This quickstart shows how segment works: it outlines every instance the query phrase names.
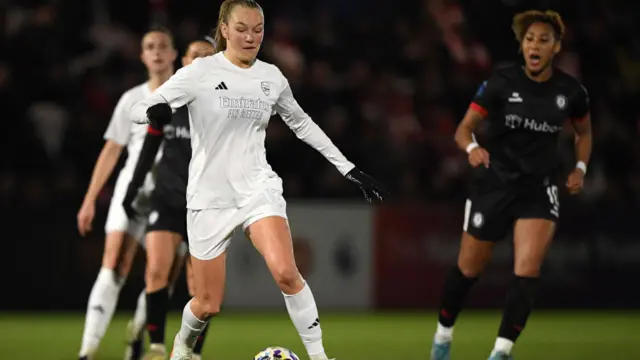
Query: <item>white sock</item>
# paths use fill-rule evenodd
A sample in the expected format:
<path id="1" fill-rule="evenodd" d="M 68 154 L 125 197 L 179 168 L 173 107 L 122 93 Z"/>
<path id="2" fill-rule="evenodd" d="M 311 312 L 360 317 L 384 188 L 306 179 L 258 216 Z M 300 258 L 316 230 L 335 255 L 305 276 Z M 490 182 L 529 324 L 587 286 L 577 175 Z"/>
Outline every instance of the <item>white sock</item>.
<path id="1" fill-rule="evenodd" d="M 438 322 L 435 337 L 435 342 L 438 343 L 445 343 L 450 342 L 452 341 L 453 333 L 453 327 L 446 327 L 439 323 Z"/>
<path id="2" fill-rule="evenodd" d="M 183 312 L 182 323 L 178 336 L 177 340 L 181 341 L 186 346 L 191 349 L 194 347 L 198 337 L 206 326 L 207 321 L 203 321 L 197 318 L 193 313 L 191 309 L 191 299 L 184 308 Z"/>
<path id="3" fill-rule="evenodd" d="M 133 320 L 134 326 L 134 334 L 136 334 L 136 339 L 140 339 L 144 329 L 146 322 L 146 292 L 144 288 L 140 294 L 137 301 L 137 305 L 134 316 Z"/>
<path id="4" fill-rule="evenodd" d="M 288 312 L 293 323 L 298 332 L 303 343 L 310 357 L 321 359 L 326 358 L 322 341 L 322 332 L 319 320 L 317 307 L 311 290 L 306 281 L 303 288 L 299 293 L 293 295 L 283 294 Z"/>
<path id="5" fill-rule="evenodd" d="M 492 354 L 493 356 L 496 352 L 500 352 L 508 355 L 511 353 L 514 342 L 508 339 L 499 337 L 496 340 Z"/>
<path id="6" fill-rule="evenodd" d="M 101 268 L 93 287 L 89 298 L 81 347 L 80 356 L 85 356 L 95 352 L 98 347 L 100 342 L 104 335 L 113 315 L 124 279 L 117 279 L 114 270 L 105 268 Z"/>

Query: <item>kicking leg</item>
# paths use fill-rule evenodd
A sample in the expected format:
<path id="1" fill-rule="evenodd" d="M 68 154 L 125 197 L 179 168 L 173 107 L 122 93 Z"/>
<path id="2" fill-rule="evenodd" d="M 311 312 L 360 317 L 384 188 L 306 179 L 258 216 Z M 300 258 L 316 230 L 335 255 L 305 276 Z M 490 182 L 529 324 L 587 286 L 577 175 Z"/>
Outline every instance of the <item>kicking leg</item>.
<path id="1" fill-rule="evenodd" d="M 314 360 L 327 360 L 322 341 L 322 332 L 316 304 L 310 288 L 300 275 L 296 266 L 293 250 L 292 240 L 287 220 L 279 216 L 271 216 L 260 219 L 249 225 L 246 231 L 247 235 L 264 258 L 267 266 L 284 296 L 287 309 L 293 323 L 297 330 L 310 358 Z"/>

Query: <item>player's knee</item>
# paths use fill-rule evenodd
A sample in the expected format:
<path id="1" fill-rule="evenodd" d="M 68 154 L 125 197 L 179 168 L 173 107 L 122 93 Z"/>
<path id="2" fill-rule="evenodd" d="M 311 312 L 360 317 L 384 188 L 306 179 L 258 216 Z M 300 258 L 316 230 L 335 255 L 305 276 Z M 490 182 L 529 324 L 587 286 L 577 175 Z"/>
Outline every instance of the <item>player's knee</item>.
<path id="1" fill-rule="evenodd" d="M 276 282 L 279 287 L 283 293 L 290 294 L 294 294 L 302 290 L 303 286 L 303 282 L 300 273 L 295 265 L 288 265 L 286 266 L 281 266 L 277 268 L 273 271 L 273 275 Z"/>
<path id="2" fill-rule="evenodd" d="M 163 267 L 157 265 L 159 264 L 148 263 L 145 273 L 145 279 L 147 286 L 162 287 L 167 286 L 169 278 L 169 269 Z"/>
<path id="3" fill-rule="evenodd" d="M 542 264 L 540 260 L 526 257 L 522 257 L 524 258 L 516 259 L 514 266 L 514 271 L 517 276 L 533 278 L 538 276 L 539 278 Z"/>

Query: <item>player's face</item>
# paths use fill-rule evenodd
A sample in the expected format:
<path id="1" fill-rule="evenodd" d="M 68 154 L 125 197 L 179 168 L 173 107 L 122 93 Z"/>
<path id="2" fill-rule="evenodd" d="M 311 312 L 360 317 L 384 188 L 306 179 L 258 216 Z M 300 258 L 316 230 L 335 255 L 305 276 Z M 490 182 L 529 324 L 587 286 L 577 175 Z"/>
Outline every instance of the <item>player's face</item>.
<path id="1" fill-rule="evenodd" d="M 167 34 L 160 32 L 150 32 L 142 39 L 142 50 L 141 59 L 149 71 L 155 73 L 164 72 L 168 70 L 175 60 L 177 55 L 170 38 Z"/>
<path id="2" fill-rule="evenodd" d="M 204 57 L 209 56 L 214 54 L 214 49 L 213 45 L 208 42 L 204 41 L 197 41 L 190 44 L 185 55 L 182 59 L 182 65 L 185 66 L 189 65 L 194 60 L 199 57 Z"/>
<path id="3" fill-rule="evenodd" d="M 231 13 L 228 23 L 222 26 L 223 35 L 227 40 L 227 47 L 232 50 L 242 62 L 250 63 L 255 59 L 262 43 L 264 34 L 264 20 L 262 12 L 258 9 L 240 6 L 236 6 Z"/>
<path id="4" fill-rule="evenodd" d="M 549 24 L 543 23 L 533 23 L 526 32 L 522 42 L 522 49 L 527 69 L 533 74 L 539 74 L 550 66 L 555 55 L 560 49 L 560 41 L 556 40 L 553 29 Z"/>

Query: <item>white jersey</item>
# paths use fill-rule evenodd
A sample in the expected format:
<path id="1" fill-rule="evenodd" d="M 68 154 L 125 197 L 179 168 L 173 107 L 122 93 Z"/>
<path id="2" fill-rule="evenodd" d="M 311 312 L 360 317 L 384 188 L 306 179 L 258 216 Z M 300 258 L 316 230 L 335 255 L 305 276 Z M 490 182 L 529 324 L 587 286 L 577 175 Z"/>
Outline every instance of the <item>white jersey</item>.
<path id="1" fill-rule="evenodd" d="M 118 179 L 122 178 L 126 179 L 127 186 L 133 174 L 147 131 L 148 125 L 133 123 L 130 111 L 134 104 L 146 98 L 151 92 L 147 81 L 126 91 L 120 98 L 116 106 L 108 127 L 104 135 L 104 139 L 113 141 L 118 144 L 127 147 L 128 156 L 124 166 L 121 170 Z"/>
<path id="2" fill-rule="evenodd" d="M 249 68 L 240 68 L 232 63 L 220 52 L 211 56 L 197 59 L 190 65 L 182 68 L 145 100 L 135 105 L 131 113 L 135 122 L 147 123 L 146 110 L 151 105 L 166 102 L 174 109 L 188 104 L 190 116 L 192 153 L 187 190 L 187 207 L 194 210 L 211 208 L 243 207 L 255 192 L 267 186 L 282 188 L 282 181 L 267 163 L 265 145 L 266 130 L 270 117 L 277 112 L 298 137 L 317 150 L 335 166 L 343 175 L 353 169 L 354 165 L 348 161 L 316 123 L 305 113 L 295 100 L 286 78 L 276 66 L 258 60 Z"/>

